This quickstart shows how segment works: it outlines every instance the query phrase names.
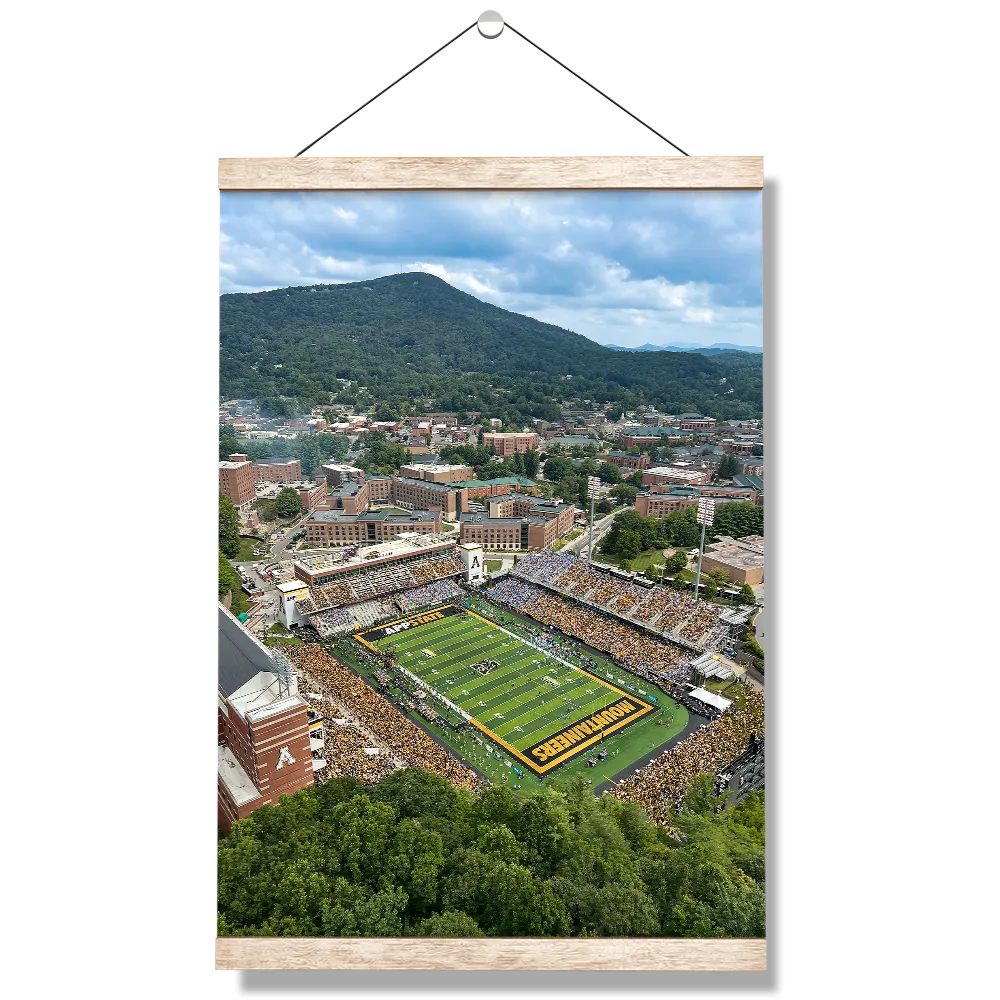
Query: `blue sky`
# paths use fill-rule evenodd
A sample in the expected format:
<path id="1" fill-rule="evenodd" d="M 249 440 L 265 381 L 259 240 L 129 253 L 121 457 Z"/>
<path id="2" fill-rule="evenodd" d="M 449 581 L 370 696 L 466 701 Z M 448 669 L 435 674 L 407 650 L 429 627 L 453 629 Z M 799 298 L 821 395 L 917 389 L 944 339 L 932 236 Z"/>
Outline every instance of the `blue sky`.
<path id="1" fill-rule="evenodd" d="M 403 271 L 427 271 L 488 302 L 570 329 L 598 342 L 624 345 L 725 342 L 760 347 L 762 343 L 761 290 L 761 192 L 552 192 L 327 192 L 223 193 L 221 204 L 220 289 L 223 293 L 367 279 Z"/>

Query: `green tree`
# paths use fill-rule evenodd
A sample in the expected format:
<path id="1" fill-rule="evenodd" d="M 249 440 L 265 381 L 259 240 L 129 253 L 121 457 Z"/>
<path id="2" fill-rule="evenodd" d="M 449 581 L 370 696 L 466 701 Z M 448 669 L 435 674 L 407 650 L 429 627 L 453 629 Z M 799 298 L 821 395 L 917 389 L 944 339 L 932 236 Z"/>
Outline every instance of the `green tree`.
<path id="1" fill-rule="evenodd" d="M 737 600 L 742 604 L 749 605 L 754 605 L 756 602 L 756 597 L 752 587 L 748 584 L 744 584 L 739 592 Z"/>
<path id="2" fill-rule="evenodd" d="M 717 479 L 730 479 L 742 473 L 743 464 L 734 453 L 728 452 L 721 459 L 716 475 Z"/>
<path id="3" fill-rule="evenodd" d="M 242 582 L 238 574 L 227 559 L 224 553 L 220 549 L 219 556 L 218 593 L 219 600 L 223 601 L 228 595 L 230 601 L 229 608 L 234 615 L 239 615 L 247 610 L 248 604 L 245 593 L 242 589 Z"/>
<path id="4" fill-rule="evenodd" d="M 239 530 L 239 516 L 233 504 L 225 495 L 220 492 L 219 497 L 219 547 L 226 557 L 234 558 L 239 554 L 241 545 Z"/>
<path id="5" fill-rule="evenodd" d="M 626 531 L 622 533 L 617 548 L 620 555 L 628 559 L 633 559 L 641 553 L 642 549 L 641 536 L 635 531 Z"/>
<path id="6" fill-rule="evenodd" d="M 434 915 L 422 921 L 416 929 L 419 936 L 452 938 L 471 937 L 481 937 L 485 935 L 474 918 L 461 911 L 450 910 L 443 913 Z"/>
<path id="7" fill-rule="evenodd" d="M 682 549 L 677 549 L 666 561 L 665 565 L 667 570 L 672 573 L 676 573 L 685 569 L 687 565 L 687 553 Z"/>
<path id="8" fill-rule="evenodd" d="M 718 585 L 712 577 L 703 578 L 701 585 L 703 596 L 707 598 L 715 598 L 718 594 Z"/>
<path id="9" fill-rule="evenodd" d="M 617 484 L 621 482 L 622 478 L 621 470 L 615 465 L 609 462 L 601 462 L 597 469 L 597 474 L 602 482 L 610 484 Z"/>
<path id="10" fill-rule="evenodd" d="M 734 538 L 764 534 L 764 508 L 750 502 L 721 504 L 716 508 L 713 525 L 710 530 L 714 536 L 728 535 Z"/>
<path id="11" fill-rule="evenodd" d="M 540 457 L 538 451 L 534 449 L 530 449 L 523 455 L 524 465 L 524 473 L 528 478 L 533 479 L 538 475 L 540 461 Z"/>
<path id="12" fill-rule="evenodd" d="M 620 503 L 628 505 L 634 504 L 637 495 L 639 491 L 636 487 L 622 481 L 610 489 L 609 495 Z"/>
<path id="13" fill-rule="evenodd" d="M 762 457 L 764 453 L 763 445 L 759 444 L 753 444 L 751 451 L 753 456 L 758 457 Z"/>
<path id="14" fill-rule="evenodd" d="M 279 492 L 275 498 L 275 512 L 278 517 L 283 518 L 291 518 L 296 516 L 302 512 L 303 508 L 298 492 L 290 487 L 284 487 Z"/>
<path id="15" fill-rule="evenodd" d="M 727 574 L 721 569 L 712 569 L 708 571 L 707 575 L 710 579 L 714 580 L 718 587 L 722 587 L 727 586 L 729 582 Z"/>

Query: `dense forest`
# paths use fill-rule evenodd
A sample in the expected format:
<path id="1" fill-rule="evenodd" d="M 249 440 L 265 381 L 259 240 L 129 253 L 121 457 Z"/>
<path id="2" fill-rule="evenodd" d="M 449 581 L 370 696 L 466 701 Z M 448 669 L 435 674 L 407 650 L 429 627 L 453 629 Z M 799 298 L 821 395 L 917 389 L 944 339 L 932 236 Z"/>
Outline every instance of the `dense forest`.
<path id="1" fill-rule="evenodd" d="M 650 824 L 642 809 L 609 796 L 597 798 L 582 778 L 563 791 L 548 788 L 526 794 L 495 786 L 477 794 L 456 790 L 443 779 L 420 769 L 405 769 L 367 787 L 351 778 L 335 778 L 255 811 L 219 843 L 219 935 L 316 936 L 636 936 L 759 937 L 765 934 L 764 794 L 756 791 L 737 807 L 726 806 L 712 794 L 713 778 L 706 773 L 694 782 L 671 828 Z"/>
<path id="2" fill-rule="evenodd" d="M 436 409 L 484 411 L 518 425 L 532 416 L 552 421 L 559 419 L 558 401 L 574 398 L 614 401 L 631 408 L 645 401 L 673 413 L 700 411 L 723 419 L 759 416 L 762 409 L 762 355 L 736 352 L 714 356 L 663 351 L 636 353 L 615 351 L 567 330 L 486 303 L 420 271 L 353 283 L 287 288 L 267 292 L 227 294 L 220 297 L 220 389 L 224 398 L 255 398 L 275 410 L 304 409 L 329 402 L 386 402 L 403 410 L 431 400 Z"/>

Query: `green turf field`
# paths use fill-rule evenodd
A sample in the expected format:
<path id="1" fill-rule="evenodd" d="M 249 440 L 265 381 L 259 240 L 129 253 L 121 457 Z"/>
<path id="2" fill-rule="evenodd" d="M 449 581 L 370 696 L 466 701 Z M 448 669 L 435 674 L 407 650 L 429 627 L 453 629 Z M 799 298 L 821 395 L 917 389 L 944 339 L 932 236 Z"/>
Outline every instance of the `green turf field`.
<path id="1" fill-rule="evenodd" d="M 539 775 L 586 752 L 654 711 L 655 706 L 640 693 L 640 682 L 630 674 L 622 687 L 529 644 L 517 635 L 464 609 L 448 606 L 411 616 L 398 623 L 366 632 L 359 638 L 384 653 L 392 653 L 397 664 L 458 708 L 468 721 Z M 488 659 L 498 664 L 486 673 L 477 672 L 473 665 Z"/>

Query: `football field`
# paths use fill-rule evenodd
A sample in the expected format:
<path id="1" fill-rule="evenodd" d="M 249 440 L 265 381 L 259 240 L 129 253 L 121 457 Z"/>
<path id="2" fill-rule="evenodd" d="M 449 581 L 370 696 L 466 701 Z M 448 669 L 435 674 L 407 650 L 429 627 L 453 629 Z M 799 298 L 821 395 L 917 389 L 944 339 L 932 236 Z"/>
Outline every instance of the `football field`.
<path id="1" fill-rule="evenodd" d="M 578 755 L 593 750 L 603 738 L 648 715 L 655 708 L 640 696 L 537 648 L 507 630 L 463 608 L 448 604 L 360 634 L 355 638 L 383 653 L 390 653 L 398 666 L 460 712 L 470 723 L 537 774 L 543 774 Z"/>

